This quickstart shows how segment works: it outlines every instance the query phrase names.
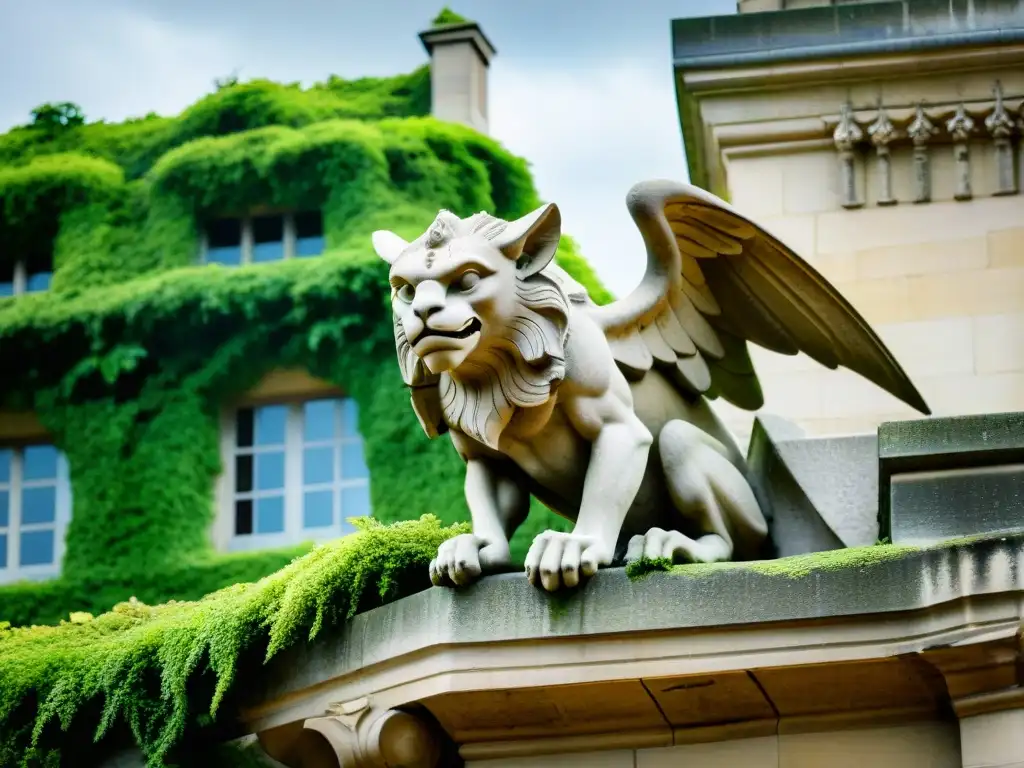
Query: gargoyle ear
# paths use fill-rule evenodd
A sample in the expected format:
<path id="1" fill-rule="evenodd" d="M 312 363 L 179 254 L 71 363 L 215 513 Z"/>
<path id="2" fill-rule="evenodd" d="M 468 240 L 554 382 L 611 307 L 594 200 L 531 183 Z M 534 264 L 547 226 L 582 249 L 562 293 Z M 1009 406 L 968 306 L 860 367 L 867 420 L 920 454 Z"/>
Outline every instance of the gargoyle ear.
<path id="1" fill-rule="evenodd" d="M 509 258 L 517 261 L 517 270 L 521 276 L 528 277 L 544 269 L 553 259 L 559 243 L 561 231 L 561 223 L 560 212 L 555 204 L 548 204 L 510 223 L 502 233 L 493 241 L 495 246 Z"/>
<path id="2" fill-rule="evenodd" d="M 384 230 L 379 230 L 372 234 L 372 244 L 378 256 L 389 264 L 393 264 L 404 249 L 408 247 L 409 243 L 396 234 L 392 232 Z"/>

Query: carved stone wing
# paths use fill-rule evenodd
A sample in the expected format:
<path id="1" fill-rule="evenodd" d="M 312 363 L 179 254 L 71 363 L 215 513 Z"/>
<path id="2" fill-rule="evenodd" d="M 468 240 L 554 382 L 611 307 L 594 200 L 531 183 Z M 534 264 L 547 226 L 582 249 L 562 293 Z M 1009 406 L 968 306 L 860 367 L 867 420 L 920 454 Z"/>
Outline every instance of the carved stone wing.
<path id="1" fill-rule="evenodd" d="M 920 411 L 929 414 L 928 407 L 897 361 L 861 316 L 824 277 L 781 242 L 733 210 L 728 204 L 697 186 L 666 181 L 648 181 L 634 186 L 627 196 L 627 206 L 644 239 L 648 253 L 647 271 L 635 291 L 610 305 L 588 308 L 605 332 L 618 365 L 630 379 L 637 380 L 655 365 L 671 373 L 678 386 L 691 395 L 719 396 L 741 408 L 755 410 L 763 405 L 763 395 L 746 347 L 748 341 L 782 354 L 804 353 L 830 369 L 844 365 Z"/>

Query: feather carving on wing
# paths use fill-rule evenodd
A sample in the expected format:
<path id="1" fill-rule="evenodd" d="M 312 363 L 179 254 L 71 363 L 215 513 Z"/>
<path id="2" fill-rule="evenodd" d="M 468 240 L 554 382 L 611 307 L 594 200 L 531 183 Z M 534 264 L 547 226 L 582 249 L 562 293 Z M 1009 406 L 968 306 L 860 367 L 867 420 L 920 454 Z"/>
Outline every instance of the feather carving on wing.
<path id="1" fill-rule="evenodd" d="M 698 187 L 667 181 L 647 181 L 634 186 L 627 196 L 627 206 L 643 237 L 649 255 L 645 275 L 633 292 L 610 305 L 588 308 L 604 331 L 620 369 L 634 381 L 657 365 L 689 396 L 720 397 L 743 409 L 756 410 L 763 405 L 762 391 L 748 352 L 747 341 L 788 356 L 802 352 L 828 368 L 847 367 L 925 414 L 929 408 L 896 360 L 862 317 L 823 276 L 780 241 L 733 210 L 727 203 Z"/>

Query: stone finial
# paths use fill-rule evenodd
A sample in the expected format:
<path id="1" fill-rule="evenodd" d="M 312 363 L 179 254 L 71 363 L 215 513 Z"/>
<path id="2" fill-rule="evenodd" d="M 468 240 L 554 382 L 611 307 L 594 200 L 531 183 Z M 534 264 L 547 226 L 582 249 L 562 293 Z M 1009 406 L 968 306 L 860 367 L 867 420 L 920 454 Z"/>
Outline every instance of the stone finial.
<path id="1" fill-rule="evenodd" d="M 1001 85 L 998 81 L 995 87 L 995 105 L 991 113 L 986 117 L 984 122 L 987 130 L 992 137 L 997 139 L 1010 137 L 1015 129 L 1014 121 L 1005 107 Z"/>
<path id="2" fill-rule="evenodd" d="M 890 119 L 886 110 L 880 104 L 878 115 L 875 120 L 868 128 L 868 133 L 872 144 L 879 148 L 887 148 L 890 143 L 898 137 L 898 130 Z"/>
<path id="3" fill-rule="evenodd" d="M 889 144 L 898 137 L 898 131 L 880 102 L 878 115 L 876 119 L 868 128 L 870 139 L 876 149 L 879 190 L 878 197 L 878 205 L 892 205 L 897 202 L 892 193 L 892 183 L 891 160 Z"/>
<path id="4" fill-rule="evenodd" d="M 992 111 L 985 117 L 985 126 L 994 143 L 997 187 L 994 194 L 998 196 L 1011 195 L 1017 193 L 1017 187 L 1011 138 L 1016 127 L 1013 119 L 1005 107 L 1001 85 L 997 80 L 995 87 L 995 105 Z"/>
<path id="5" fill-rule="evenodd" d="M 918 104 L 914 119 L 908 126 L 906 131 L 908 136 L 912 141 L 915 147 L 919 146 L 923 146 L 934 136 L 939 132 L 938 128 L 934 125 L 925 112 L 923 104 Z"/>
<path id="6" fill-rule="evenodd" d="M 946 128 L 954 142 L 954 157 L 956 169 L 956 187 L 953 198 L 961 201 L 970 200 L 973 196 L 971 181 L 971 172 L 968 141 L 975 127 L 974 120 L 966 113 L 965 105 L 961 102 L 952 118 L 947 121 Z"/>
<path id="7" fill-rule="evenodd" d="M 851 151 L 863 138 L 863 131 L 854 118 L 851 104 L 847 103 L 841 107 L 840 120 L 834 131 L 833 136 L 836 147 L 841 151 Z"/>
<path id="8" fill-rule="evenodd" d="M 962 143 L 968 141 L 975 128 L 975 124 L 973 118 L 966 111 L 965 106 L 962 102 L 958 107 L 953 117 L 946 122 L 946 129 L 955 142 Z"/>
<path id="9" fill-rule="evenodd" d="M 931 176 L 930 159 L 927 145 L 931 138 L 938 133 L 938 129 L 926 115 L 923 104 L 919 104 L 914 118 L 907 128 L 907 135 L 911 138 L 914 148 L 914 161 L 915 203 L 924 203 L 931 201 Z"/>
<path id="10" fill-rule="evenodd" d="M 842 196 L 842 207 L 849 209 L 857 208 L 862 205 L 857 193 L 854 148 L 863 140 L 864 132 L 853 117 L 852 105 L 848 102 L 841 106 L 840 119 L 833 133 L 833 140 L 839 153 Z"/>

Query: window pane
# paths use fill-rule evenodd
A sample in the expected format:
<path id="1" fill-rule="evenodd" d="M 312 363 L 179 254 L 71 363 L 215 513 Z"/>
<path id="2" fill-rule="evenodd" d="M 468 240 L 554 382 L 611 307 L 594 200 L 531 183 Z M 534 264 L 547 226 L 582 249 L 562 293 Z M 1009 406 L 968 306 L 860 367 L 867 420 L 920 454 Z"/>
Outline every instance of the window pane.
<path id="1" fill-rule="evenodd" d="M 348 522 L 346 518 L 369 516 L 371 512 L 369 492 L 369 486 L 343 488 L 341 492 L 341 508 L 342 530 L 347 533 L 352 532 L 356 529 Z"/>
<path id="2" fill-rule="evenodd" d="M 256 409 L 255 441 L 257 445 L 279 445 L 285 442 L 285 427 L 287 411 L 286 406 L 267 406 Z"/>
<path id="3" fill-rule="evenodd" d="M 212 222 L 207 227 L 207 247 L 206 262 L 211 263 L 218 263 L 233 266 L 240 265 L 242 260 L 241 241 L 241 221 L 234 219 L 225 219 Z"/>
<path id="4" fill-rule="evenodd" d="M 51 445 L 26 446 L 23 453 L 24 468 L 23 473 L 25 480 L 32 480 L 55 479 L 57 474 L 57 461 L 58 453 L 56 448 Z"/>
<path id="5" fill-rule="evenodd" d="M 10 495 L 8 491 L 0 491 L 0 528 L 6 528 L 9 524 L 9 509 Z"/>
<path id="6" fill-rule="evenodd" d="M 253 240 L 256 245 L 268 243 L 279 243 L 283 241 L 284 230 L 283 225 L 283 217 L 279 216 L 265 216 L 253 218 Z"/>
<path id="7" fill-rule="evenodd" d="M 53 486 L 38 488 L 23 488 L 21 496 L 22 500 L 22 512 L 21 519 L 23 524 L 52 523 L 56 518 L 56 490 Z"/>
<path id="8" fill-rule="evenodd" d="M 253 251 L 252 262 L 257 263 L 270 262 L 284 259 L 284 245 L 282 241 L 257 244 L 253 245 Z"/>
<path id="9" fill-rule="evenodd" d="M 253 486 L 253 456 L 248 454 L 236 456 L 235 464 L 236 482 L 236 492 L 243 493 L 251 491 Z"/>
<path id="10" fill-rule="evenodd" d="M 54 533 L 51 529 L 42 531 L 35 531 L 23 532 L 20 537 L 20 565 L 24 566 L 52 564 L 54 560 Z"/>
<path id="11" fill-rule="evenodd" d="M 284 239 L 283 218 L 279 216 L 272 217 L 260 217 L 253 220 L 253 262 L 266 262 L 284 259 Z"/>
<path id="12" fill-rule="evenodd" d="M 26 292 L 30 293 L 35 292 L 40 292 L 48 290 L 51 284 L 52 276 L 52 272 L 41 272 L 28 275 L 26 281 Z"/>
<path id="13" fill-rule="evenodd" d="M 221 219 L 210 222 L 207 227 L 207 235 L 209 248 L 237 247 L 241 245 L 241 221 L 237 219 Z"/>
<path id="14" fill-rule="evenodd" d="M 284 500 L 282 495 L 258 499 L 256 503 L 256 533 L 280 533 L 284 531 Z"/>
<path id="15" fill-rule="evenodd" d="M 284 488 L 284 476 L 285 456 L 284 452 L 270 452 L 256 455 L 256 486 L 258 490 L 275 490 Z"/>
<path id="16" fill-rule="evenodd" d="M 294 214 L 296 235 L 298 239 L 307 238 L 323 237 L 323 223 L 321 211 L 312 211 Z"/>
<path id="17" fill-rule="evenodd" d="M 336 400 L 318 400 L 305 403 L 303 407 L 304 411 L 304 440 L 308 442 L 333 439 L 335 430 L 334 421 Z"/>
<path id="18" fill-rule="evenodd" d="M 312 491 L 304 493 L 303 527 L 308 528 L 319 528 L 328 527 L 333 524 L 333 505 L 334 493 L 328 489 L 323 491 Z"/>
<path id="19" fill-rule="evenodd" d="M 206 262 L 212 264 L 220 264 L 228 266 L 239 266 L 242 262 L 242 252 L 240 246 L 232 246 L 228 247 L 221 247 L 215 248 L 211 247 L 207 249 L 206 258 Z"/>
<path id="20" fill-rule="evenodd" d="M 355 400 L 351 398 L 346 398 L 341 400 L 342 416 L 342 435 L 348 437 L 354 437 L 359 436 L 358 423 L 358 408 Z"/>
<path id="21" fill-rule="evenodd" d="M 8 483 L 10 480 L 10 475 L 12 456 L 13 452 L 9 449 L 0 450 L 0 483 Z"/>
<path id="22" fill-rule="evenodd" d="M 253 446 L 254 420 L 254 415 L 253 410 L 248 408 L 239 410 L 236 417 L 236 443 L 239 448 Z"/>
<path id="23" fill-rule="evenodd" d="M 253 533 L 253 502 L 249 499 L 236 501 L 235 508 L 235 535 L 247 535 Z"/>
<path id="24" fill-rule="evenodd" d="M 324 252 L 325 242 L 323 237 L 310 237 L 306 238 L 301 238 L 296 240 L 295 253 L 296 257 L 309 257 L 321 255 Z"/>
<path id="25" fill-rule="evenodd" d="M 367 478 L 369 474 L 363 454 L 363 447 L 361 441 L 343 444 L 341 451 L 341 464 L 342 478 L 347 480 L 350 479 Z"/>
<path id="26" fill-rule="evenodd" d="M 331 447 L 307 448 L 303 455 L 303 468 L 304 484 L 308 485 L 324 483 L 329 483 L 333 482 L 334 449 Z"/>
<path id="27" fill-rule="evenodd" d="M 0 569 L 7 568 L 7 543 L 8 539 L 6 534 L 0 533 Z"/>

